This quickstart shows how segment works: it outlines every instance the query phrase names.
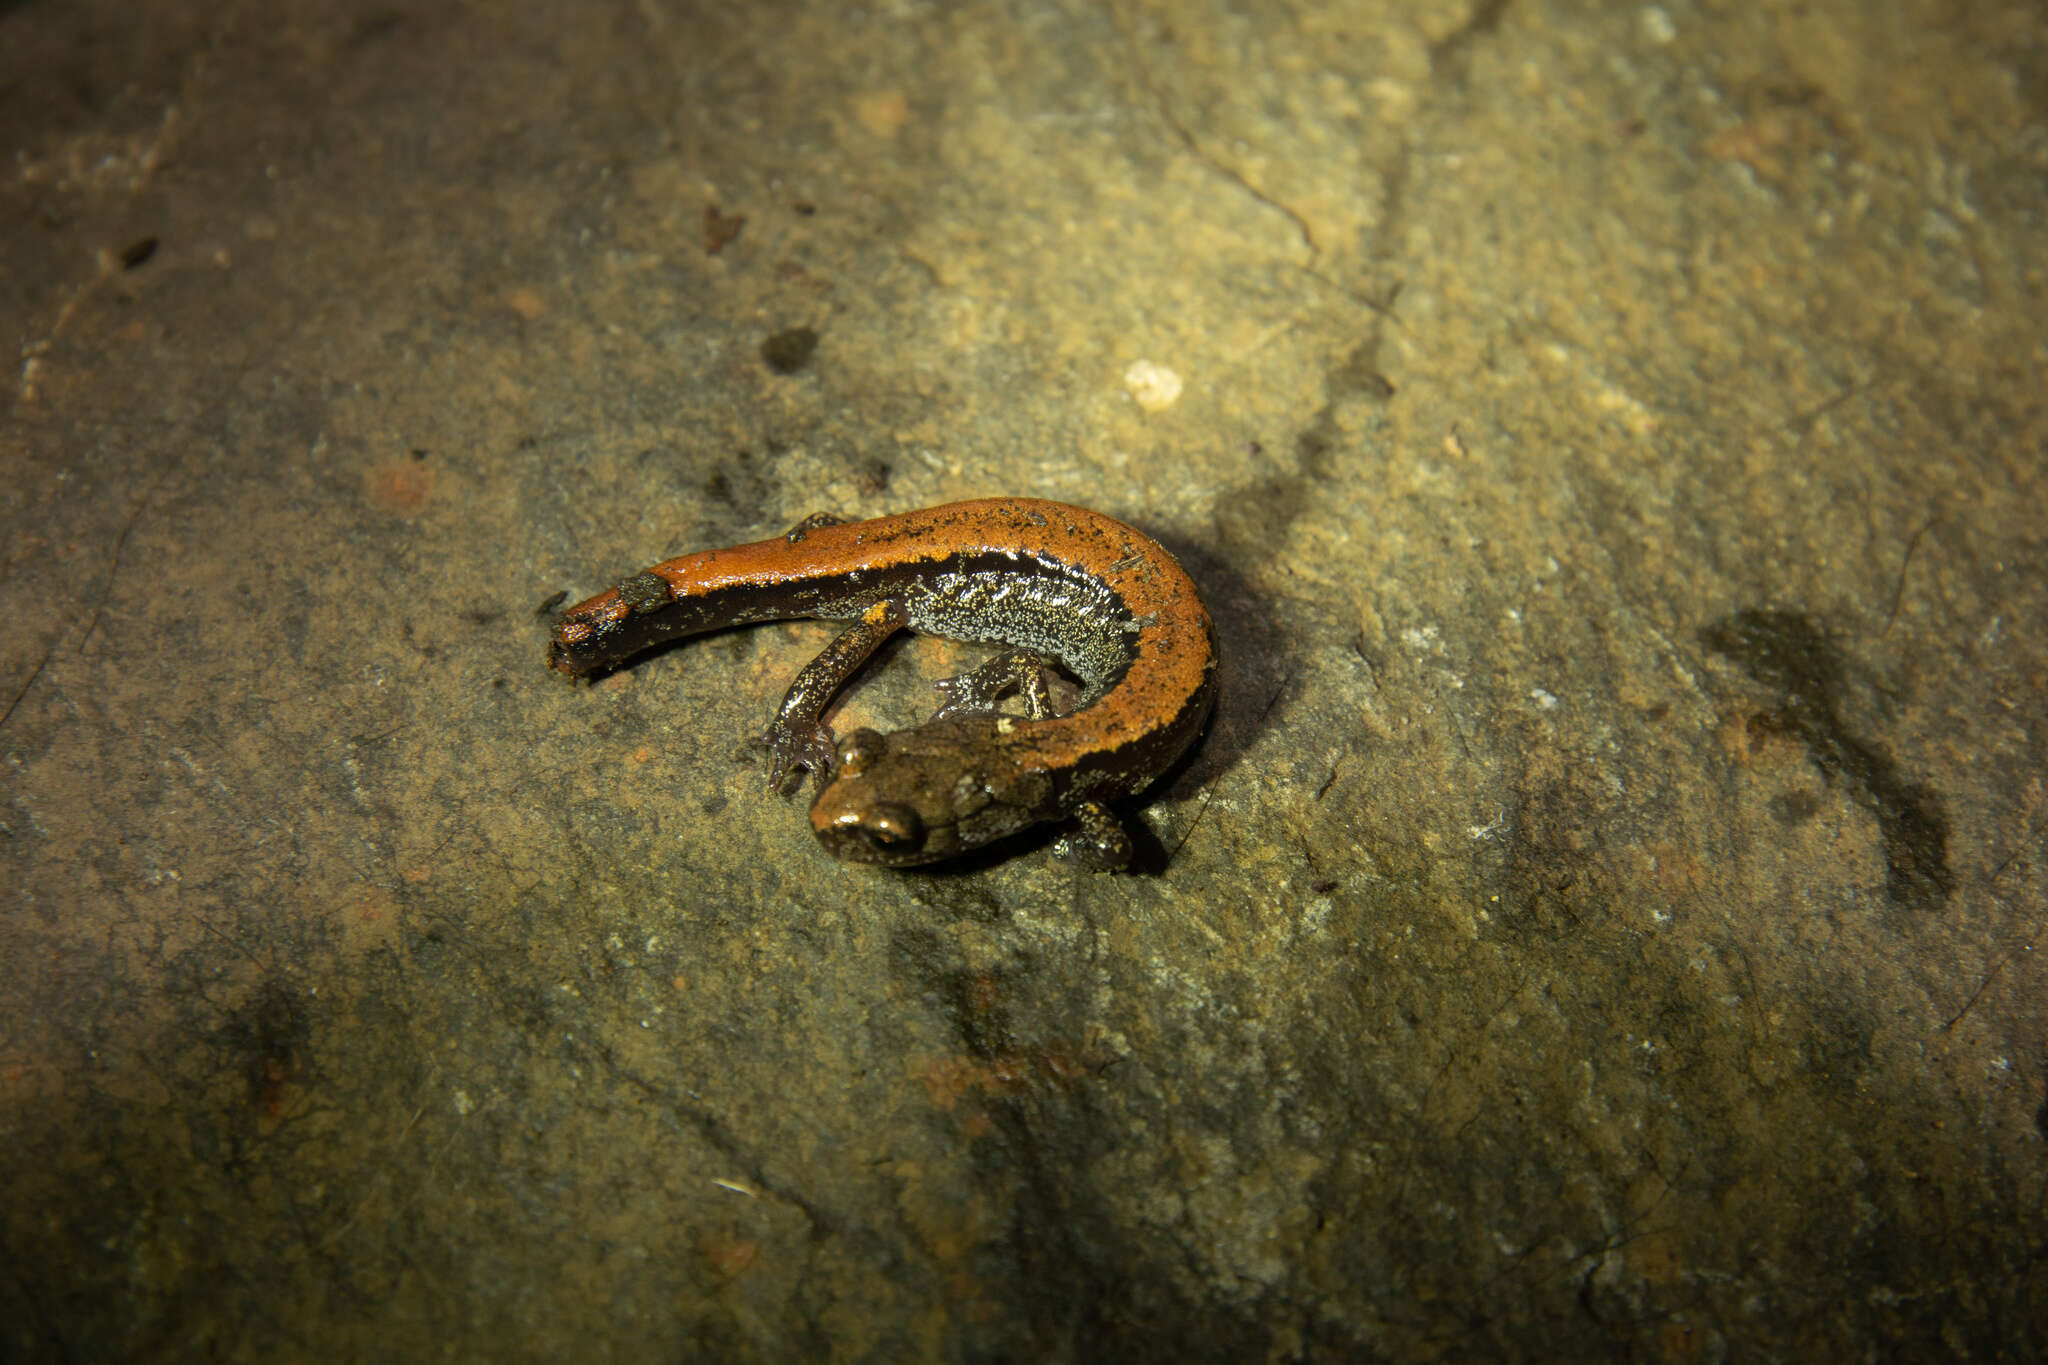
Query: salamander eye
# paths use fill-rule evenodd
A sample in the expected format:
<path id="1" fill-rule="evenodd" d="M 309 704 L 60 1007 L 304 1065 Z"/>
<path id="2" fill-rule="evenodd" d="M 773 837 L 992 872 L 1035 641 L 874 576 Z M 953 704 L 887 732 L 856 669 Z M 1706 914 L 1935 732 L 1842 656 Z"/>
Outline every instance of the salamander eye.
<path id="1" fill-rule="evenodd" d="M 879 802 L 861 813 L 856 829 L 859 835 L 868 846 L 879 854 L 899 855 L 917 850 L 925 839 L 923 822 L 915 810 L 906 805 L 892 802 Z"/>
<path id="2" fill-rule="evenodd" d="M 850 732 L 839 741 L 835 758 L 835 775 L 854 777 L 870 763 L 879 758 L 885 747 L 884 737 L 872 729 L 860 728 Z"/>

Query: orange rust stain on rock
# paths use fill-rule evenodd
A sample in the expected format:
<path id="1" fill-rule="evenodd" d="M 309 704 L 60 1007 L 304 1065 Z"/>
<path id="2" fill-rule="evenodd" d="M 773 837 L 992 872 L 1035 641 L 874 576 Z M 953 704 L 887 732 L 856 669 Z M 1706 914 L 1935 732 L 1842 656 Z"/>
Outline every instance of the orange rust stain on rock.
<path id="1" fill-rule="evenodd" d="M 1698 1359 L 1702 1353 L 1703 1337 L 1690 1325 L 1680 1322 L 1667 1322 L 1659 1328 L 1661 1359 L 1677 1361 Z"/>
<path id="2" fill-rule="evenodd" d="M 916 1076 L 926 1087 L 931 1101 L 938 1109 L 950 1111 L 979 1080 L 978 1069 L 968 1058 L 956 1056 L 939 1056 L 928 1060 L 917 1067 Z"/>
<path id="3" fill-rule="evenodd" d="M 1769 718 L 1761 714 L 1745 711 L 1737 711 L 1724 716 L 1716 728 L 1716 739 L 1732 760 L 1741 765 L 1777 765 L 1801 757 L 1801 747 L 1797 741 L 1772 724 Z"/>
<path id="4" fill-rule="evenodd" d="M 1678 1282 L 1687 1270 L 1685 1261 L 1674 1238 L 1668 1234 L 1652 1233 L 1643 1236 L 1630 1246 L 1626 1255 L 1628 1263 L 1639 1275 L 1658 1284 L 1670 1284 Z"/>
<path id="5" fill-rule="evenodd" d="M 998 1097 L 1042 1085 L 1073 1085 L 1087 1078 L 1098 1067 L 1085 1048 L 1075 1052 L 1046 1049 L 1006 1052 L 983 1061 L 956 1054 L 929 1058 L 918 1065 L 913 1073 L 925 1086 L 934 1107 L 947 1112 L 955 1111 L 970 1094 Z M 972 1137 L 987 1131 L 987 1118 L 977 1109 L 967 1109 L 961 1121 Z"/>
<path id="6" fill-rule="evenodd" d="M 1697 894 L 1706 884 L 1705 872 L 1698 860 L 1688 851 L 1676 843 L 1661 841 L 1646 846 L 1641 850 L 1644 861 L 1644 869 L 1662 892 L 1669 895 Z"/>
<path id="7" fill-rule="evenodd" d="M 1048 1050 L 1040 1054 L 1038 1061 L 1042 1072 L 1053 1081 L 1065 1084 L 1072 1084 L 1088 1078 L 1096 1068 L 1090 1058 L 1057 1051 Z"/>
<path id="8" fill-rule="evenodd" d="M 737 1276 L 748 1268 L 759 1258 L 760 1247 L 757 1242 L 719 1236 L 705 1238 L 702 1249 L 705 1260 L 714 1272 L 725 1278 Z"/>
<path id="9" fill-rule="evenodd" d="M 879 137 L 893 137 L 911 118 L 909 101 L 902 91 L 888 90 L 860 96 L 854 103 L 855 116 L 864 128 Z"/>
<path id="10" fill-rule="evenodd" d="M 1000 1003 L 1002 990 L 1000 978 L 995 973 L 984 971 L 976 974 L 967 981 L 965 994 L 968 1006 L 979 1016 L 991 1016 Z"/>
<path id="11" fill-rule="evenodd" d="M 1034 1069 L 1031 1057 L 1013 1053 L 1005 1053 L 993 1059 L 985 1070 L 985 1088 L 1013 1089 L 1022 1087 L 1032 1079 Z"/>
<path id="12" fill-rule="evenodd" d="M 295 1080 L 296 1063 L 289 1058 L 267 1058 L 262 1061 L 259 1074 L 255 1078 L 253 1101 L 257 1131 L 265 1135 L 272 1133 L 300 1106 L 305 1091 Z"/>
<path id="13" fill-rule="evenodd" d="M 366 476 L 366 494 L 373 505 L 387 512 L 409 517 L 423 509 L 432 496 L 434 479 L 432 469 L 416 461 L 383 464 L 370 470 Z"/>
<path id="14" fill-rule="evenodd" d="M 342 903 L 340 928 L 344 942 L 350 951 L 359 953 L 390 945 L 396 941 L 400 920 L 397 899 L 392 892 L 379 887 L 363 889 Z"/>

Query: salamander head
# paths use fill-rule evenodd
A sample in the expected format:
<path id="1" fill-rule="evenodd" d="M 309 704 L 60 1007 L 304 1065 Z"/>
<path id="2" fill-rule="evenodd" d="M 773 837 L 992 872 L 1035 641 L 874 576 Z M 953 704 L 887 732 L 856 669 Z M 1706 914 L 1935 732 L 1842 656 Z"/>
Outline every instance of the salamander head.
<path id="1" fill-rule="evenodd" d="M 865 863 L 904 867 L 950 857 L 1058 815 L 1051 779 L 1044 772 L 1025 769 L 1005 740 L 1011 729 L 1029 723 L 1005 716 L 974 714 L 885 735 L 869 729 L 854 730 L 838 741 L 832 774 L 811 808 L 811 823 L 818 838 L 836 858 Z"/>

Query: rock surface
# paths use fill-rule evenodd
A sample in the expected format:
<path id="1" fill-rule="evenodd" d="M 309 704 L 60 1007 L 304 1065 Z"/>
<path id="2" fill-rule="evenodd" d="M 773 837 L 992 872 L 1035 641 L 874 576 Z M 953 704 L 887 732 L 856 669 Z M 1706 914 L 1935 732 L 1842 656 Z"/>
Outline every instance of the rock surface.
<path id="1" fill-rule="evenodd" d="M 0 394 L 0 608 L 0 1313 L 7 1359 L 1227 1360 L 2024 1358 L 2048 1353 L 2048 1019 L 2039 953 L 2048 882 L 2048 21 L 2030 4 L 1583 7 L 1534 3 L 632 6 L 78 5 L 0 4 L 0 317 L 21 353 Z M 865 516 L 993 492 L 1064 498 L 1130 520 L 1176 550 L 1208 594 L 1227 660 L 1222 706 L 1195 758 L 1136 810 L 1148 876 L 1078 876 L 1033 842 L 932 873 L 882 874 L 829 861 L 746 743 L 830 629 L 805 623 L 702 638 L 584 688 L 544 672 L 545 607 L 677 552 L 769 536 L 816 509 Z M 976 650 L 923 640 L 892 651 L 837 723 L 909 724 Z"/>

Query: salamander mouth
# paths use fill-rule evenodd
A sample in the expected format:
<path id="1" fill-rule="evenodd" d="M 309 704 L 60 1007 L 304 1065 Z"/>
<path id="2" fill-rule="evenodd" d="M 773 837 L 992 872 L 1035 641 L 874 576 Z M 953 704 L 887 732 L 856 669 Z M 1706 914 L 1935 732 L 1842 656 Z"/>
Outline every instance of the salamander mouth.
<path id="1" fill-rule="evenodd" d="M 814 829 L 829 851 L 842 859 L 891 865 L 906 865 L 925 861 L 938 855 L 927 850 L 926 824 L 913 807 L 897 801 L 877 801 L 850 805 L 820 820 L 814 812 Z"/>

